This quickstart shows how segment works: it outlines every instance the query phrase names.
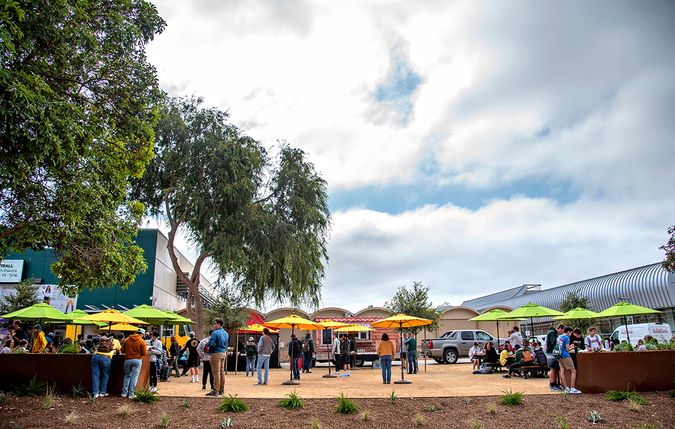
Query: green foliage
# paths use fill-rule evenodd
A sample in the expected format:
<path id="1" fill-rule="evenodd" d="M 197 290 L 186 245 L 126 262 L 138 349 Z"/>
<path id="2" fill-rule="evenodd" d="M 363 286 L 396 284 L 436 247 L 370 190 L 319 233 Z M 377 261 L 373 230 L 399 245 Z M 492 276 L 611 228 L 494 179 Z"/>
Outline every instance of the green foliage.
<path id="1" fill-rule="evenodd" d="M 371 420 L 370 413 L 368 411 L 364 411 L 362 414 L 362 421 L 367 422 Z"/>
<path id="2" fill-rule="evenodd" d="M 47 388 L 47 384 L 43 381 L 39 380 L 35 377 L 34 377 L 27 383 L 19 386 L 15 388 L 15 392 L 17 396 L 24 397 L 30 397 L 39 396 L 46 392 Z"/>
<path id="3" fill-rule="evenodd" d="M 157 102 L 162 96 L 154 68 L 146 61 L 145 46 L 165 25 L 152 4 L 144 0 L 117 2 L 83 1 L 5 1 L 0 12 L 0 51 L 3 57 L 0 72 L 0 148 L 0 257 L 12 250 L 52 248 L 59 258 L 50 268 L 60 279 L 60 286 L 69 296 L 85 288 L 106 287 L 116 284 L 128 286 L 146 266 L 141 249 L 132 242 L 144 211 L 142 206 L 127 199 L 130 177 L 140 177 L 153 155 L 153 126 L 156 120 Z"/>
<path id="4" fill-rule="evenodd" d="M 71 395 L 74 397 L 79 398 L 77 397 L 82 397 L 87 393 L 85 388 L 80 384 L 76 385 L 78 386 L 72 386 L 71 391 Z"/>
<path id="5" fill-rule="evenodd" d="M 558 425 L 558 429 L 570 429 L 570 426 L 562 416 L 558 416 L 556 420 Z"/>
<path id="6" fill-rule="evenodd" d="M 188 302 L 199 293 L 197 284 L 203 259 L 209 258 L 212 266 L 221 276 L 231 278 L 233 286 L 241 292 L 244 299 L 259 303 L 268 300 L 299 305 L 303 303 L 318 305 L 327 254 L 326 242 L 330 224 L 330 213 L 327 201 L 326 183 L 317 173 L 302 151 L 281 143 L 276 158 L 270 157 L 261 144 L 227 122 L 227 113 L 217 109 L 203 107 L 199 98 L 166 100 L 162 108 L 155 139 L 156 154 L 143 178 L 136 183 L 134 195 L 147 204 L 151 215 L 164 215 L 168 221 L 170 245 L 177 233 L 183 232 L 199 246 L 201 253 L 189 278 L 180 272 L 179 276 L 189 289 Z M 202 331 L 201 300 L 196 299 L 194 308 L 188 307 L 188 314 L 196 323 L 196 331 Z M 171 262 L 177 264 L 176 256 L 169 247 Z"/>
<path id="7" fill-rule="evenodd" d="M 278 403 L 280 407 L 285 409 L 292 410 L 300 409 L 304 407 L 304 399 L 297 395 L 295 390 L 291 393 L 287 394 L 285 398 L 281 399 Z"/>
<path id="8" fill-rule="evenodd" d="M 358 412 L 358 406 L 351 400 L 344 395 L 344 393 L 341 393 L 337 400 L 336 412 L 340 414 L 352 414 Z"/>
<path id="9" fill-rule="evenodd" d="M 471 429 L 482 429 L 483 427 L 483 425 L 481 421 L 475 418 L 473 418 L 470 425 Z"/>
<path id="10" fill-rule="evenodd" d="M 626 400 L 642 405 L 646 405 L 647 402 L 642 395 L 634 391 L 608 391 L 605 396 L 608 401 L 618 402 Z"/>
<path id="11" fill-rule="evenodd" d="M 4 405 L 10 397 L 10 395 L 9 393 L 0 391 L 0 406 Z"/>
<path id="12" fill-rule="evenodd" d="M 45 391 L 45 396 L 43 402 L 43 408 L 48 410 L 49 409 L 53 407 L 55 400 L 56 397 L 55 386 L 54 384 L 47 384 Z"/>
<path id="13" fill-rule="evenodd" d="M 236 397 L 238 395 L 229 395 L 228 397 L 224 398 L 221 402 L 219 406 L 219 410 L 221 413 L 232 412 L 245 412 L 250 410 L 249 406 L 242 400 Z"/>
<path id="14" fill-rule="evenodd" d="M 230 417 L 226 417 L 228 418 L 222 419 L 220 425 L 221 429 L 229 428 L 234 427 L 234 420 Z"/>
<path id="15" fill-rule="evenodd" d="M 217 287 L 220 291 L 218 298 L 206 311 L 210 319 L 220 318 L 224 321 L 223 328 L 227 331 L 232 332 L 245 326 L 247 320 L 250 315 L 250 311 L 247 307 L 247 304 L 239 291 L 232 287 L 225 287 L 221 286 L 220 282 L 217 282 Z"/>
<path id="16" fill-rule="evenodd" d="M 588 298 L 581 295 L 579 290 L 573 290 L 566 293 L 561 303 L 561 309 L 563 313 L 578 307 L 584 308 L 588 308 Z M 561 322 L 573 327 L 579 327 L 584 333 L 591 325 L 590 319 L 575 319 L 573 320 L 564 320 Z"/>
<path id="17" fill-rule="evenodd" d="M 587 417 L 587 420 L 592 423 L 595 424 L 603 422 L 604 420 L 600 413 L 597 411 L 594 410 L 590 411 Z"/>
<path id="18" fill-rule="evenodd" d="M 385 303 L 385 307 L 395 313 L 400 313 L 432 320 L 432 324 L 423 327 L 409 328 L 405 328 L 415 334 L 424 329 L 430 331 L 435 330 L 438 326 L 439 314 L 429 300 L 428 293 L 430 289 L 421 283 L 423 282 L 415 281 L 410 289 L 405 286 L 399 287 L 391 300 Z"/>
<path id="19" fill-rule="evenodd" d="M 675 398 L 675 390 L 670 390 L 669 394 L 670 398 Z"/>
<path id="20" fill-rule="evenodd" d="M 38 286 L 33 284 L 31 280 L 25 280 L 16 285 L 16 288 L 14 292 L 7 295 L 0 301 L 0 314 L 5 314 L 25 308 L 41 302 L 41 301 L 37 296 Z"/>
<path id="21" fill-rule="evenodd" d="M 189 403 L 188 399 L 184 399 L 182 402 L 181 406 L 185 409 L 191 408 L 190 407 L 190 401 Z"/>
<path id="22" fill-rule="evenodd" d="M 438 411 L 438 407 L 434 404 L 428 404 L 424 409 L 424 411 L 429 412 L 434 412 Z"/>
<path id="23" fill-rule="evenodd" d="M 88 402 L 90 405 L 94 405 L 96 402 L 97 398 L 93 394 L 89 393 L 87 395 Z"/>
<path id="24" fill-rule="evenodd" d="M 395 405 L 398 399 L 398 397 L 394 390 L 393 389 L 390 395 L 389 394 L 389 399 L 392 405 Z"/>
<path id="25" fill-rule="evenodd" d="M 424 418 L 421 414 L 417 413 L 415 417 L 415 422 L 416 426 L 421 426 L 425 423 Z"/>
<path id="26" fill-rule="evenodd" d="M 675 272 L 675 224 L 668 229 L 668 233 L 670 236 L 668 241 L 665 245 L 660 247 L 660 249 L 665 251 L 665 258 L 662 264 L 663 268 L 670 272 Z"/>
<path id="27" fill-rule="evenodd" d="M 72 344 L 65 344 L 60 347 L 57 352 L 57 353 L 62 354 L 78 354 L 79 352 L 78 345 L 74 343 L 70 343 Z"/>
<path id="28" fill-rule="evenodd" d="M 321 429 L 321 425 L 319 419 L 315 417 L 314 417 L 311 422 L 311 428 L 314 429 Z"/>
<path id="29" fill-rule="evenodd" d="M 510 406 L 518 406 L 523 404 L 524 398 L 524 392 L 514 392 L 510 389 L 503 391 L 503 395 L 500 397 L 499 402 L 501 405 Z"/>
<path id="30" fill-rule="evenodd" d="M 490 415 L 496 415 L 497 411 L 497 405 L 496 403 L 492 403 L 487 406 L 487 410 Z"/>
<path id="31" fill-rule="evenodd" d="M 163 413 L 160 417 L 159 427 L 164 429 L 168 427 L 169 425 L 169 418 L 167 414 L 165 413 Z"/>
<path id="32" fill-rule="evenodd" d="M 631 344 L 626 341 L 622 341 L 622 342 L 614 347 L 614 351 L 617 352 L 625 352 L 634 351 L 634 349 Z"/>
<path id="33" fill-rule="evenodd" d="M 129 416 L 134 410 L 131 406 L 127 404 L 122 404 L 124 405 L 120 405 L 117 409 L 117 412 L 120 416 L 125 417 Z"/>
<path id="34" fill-rule="evenodd" d="M 153 404 L 159 401 L 160 399 L 159 395 L 156 394 L 156 392 L 151 391 L 148 389 L 140 389 L 142 390 L 137 390 L 135 394 L 134 401 L 147 404 Z"/>

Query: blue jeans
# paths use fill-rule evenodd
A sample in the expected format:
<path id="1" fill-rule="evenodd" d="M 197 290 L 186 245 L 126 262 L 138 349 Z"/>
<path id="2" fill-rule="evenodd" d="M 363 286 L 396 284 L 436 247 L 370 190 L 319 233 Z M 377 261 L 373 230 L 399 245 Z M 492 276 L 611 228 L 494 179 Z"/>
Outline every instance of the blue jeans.
<path id="1" fill-rule="evenodd" d="M 94 354 L 92 357 L 92 394 L 98 394 L 107 393 L 107 388 L 109 377 L 111 362 L 111 358 L 98 354 Z"/>
<path id="2" fill-rule="evenodd" d="M 418 367 L 417 355 L 416 351 L 412 351 L 411 353 L 410 350 L 407 354 L 408 366 L 408 373 L 417 373 Z"/>
<path id="3" fill-rule="evenodd" d="M 301 379 L 300 378 L 300 371 L 299 366 L 301 358 L 301 356 L 294 356 L 292 362 L 293 378 L 297 380 Z"/>
<path id="4" fill-rule="evenodd" d="M 307 351 L 309 352 L 303 352 L 303 370 L 305 371 L 309 371 L 311 367 L 311 364 L 313 359 L 313 355 L 311 351 Z"/>
<path id="5" fill-rule="evenodd" d="M 254 375 L 256 366 L 256 357 L 255 355 L 253 356 L 247 356 L 246 361 L 246 375 L 247 377 L 250 369 L 250 371 L 252 377 Z"/>
<path id="6" fill-rule="evenodd" d="M 260 354 L 259 356 L 258 354 L 257 369 L 258 382 L 259 384 L 263 383 L 262 374 L 261 368 L 264 366 L 265 371 L 264 378 L 264 383 L 267 384 L 268 380 L 269 367 L 270 361 L 270 355 L 266 355 Z"/>
<path id="7" fill-rule="evenodd" d="M 384 383 L 391 383 L 392 365 L 392 355 L 385 355 L 380 357 L 380 361 L 382 374 L 382 378 Z"/>
<path id="8" fill-rule="evenodd" d="M 127 359 L 124 363 L 124 377 L 122 391 L 123 396 L 131 395 L 135 395 L 135 390 L 138 380 L 138 378 L 142 364 L 142 359 Z"/>

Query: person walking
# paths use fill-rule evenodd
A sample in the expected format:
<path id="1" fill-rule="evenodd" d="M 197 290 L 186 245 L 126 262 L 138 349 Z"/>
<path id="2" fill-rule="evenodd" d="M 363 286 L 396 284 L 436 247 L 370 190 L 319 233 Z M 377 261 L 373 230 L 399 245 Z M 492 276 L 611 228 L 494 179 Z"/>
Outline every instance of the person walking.
<path id="1" fill-rule="evenodd" d="M 303 373 L 311 373 L 310 369 L 312 364 L 313 357 L 315 352 L 315 347 L 313 339 L 311 337 L 311 333 L 307 332 L 303 341 L 302 346 L 302 355 L 303 369 Z"/>
<path id="2" fill-rule="evenodd" d="M 125 356 L 124 369 L 124 377 L 121 397 L 135 398 L 135 390 L 142 363 L 142 357 L 147 355 L 146 344 L 141 335 L 145 330 L 139 329 L 136 333 L 126 338 L 123 343 L 120 351 Z"/>
<path id="3" fill-rule="evenodd" d="M 275 346 L 273 341 L 269 334 L 269 329 L 265 328 L 263 330 L 263 334 L 259 340 L 257 348 L 258 354 L 257 369 L 258 385 L 268 385 L 268 378 L 270 358 L 275 349 Z M 263 383 L 262 372 L 263 365 L 265 370 Z"/>
<path id="4" fill-rule="evenodd" d="M 293 375 L 293 379 L 300 380 L 300 371 L 299 369 L 300 361 L 302 358 L 302 345 L 297 338 L 295 334 L 292 334 L 289 342 L 287 351 L 290 358 L 291 367 Z"/>
<path id="5" fill-rule="evenodd" d="M 208 378 L 210 382 L 210 391 L 216 390 L 214 386 L 214 378 L 213 369 L 211 365 L 211 355 L 208 347 L 208 343 L 213 332 L 213 330 L 209 330 L 208 335 L 201 340 L 197 348 L 197 351 L 203 364 L 202 375 L 202 390 L 206 390 L 206 383 Z"/>
<path id="6" fill-rule="evenodd" d="M 229 337 L 227 333 L 223 328 L 224 321 L 221 319 L 214 319 L 213 331 L 208 342 L 208 350 L 210 354 L 211 362 L 211 369 L 213 373 L 214 383 L 214 389 L 206 395 L 208 396 L 221 396 L 224 394 L 225 374 L 224 367 Z"/>
<path id="7" fill-rule="evenodd" d="M 379 357 L 382 374 L 383 384 L 391 384 L 392 361 L 395 351 L 395 347 L 394 343 L 390 340 L 388 334 L 384 333 L 380 341 L 377 346 L 377 353 Z"/>
<path id="8" fill-rule="evenodd" d="M 415 338 L 412 334 L 408 334 L 408 338 L 405 342 L 407 350 L 408 370 L 408 374 L 417 374 L 418 367 L 417 354 L 417 343 Z"/>
<path id="9" fill-rule="evenodd" d="M 157 392 L 157 385 L 159 372 L 161 361 L 162 349 L 162 345 L 158 338 L 158 333 L 153 331 L 150 338 L 146 342 L 149 354 L 150 354 L 150 385 L 149 390 L 152 392 Z"/>
<path id="10" fill-rule="evenodd" d="M 92 374 L 92 393 L 94 398 L 104 397 L 108 396 L 107 389 L 112 358 L 113 354 L 115 353 L 113 340 L 111 337 L 103 336 L 99 340 L 98 346 L 96 351 L 92 356 L 92 366 L 91 370 Z"/>
<path id="11" fill-rule="evenodd" d="M 245 349 L 246 361 L 246 377 L 248 377 L 249 369 L 252 377 L 253 377 L 255 373 L 257 352 L 257 347 L 253 337 L 249 337 L 248 341 L 245 346 L 244 351 Z"/>
<path id="12" fill-rule="evenodd" d="M 180 350 L 181 354 L 185 354 L 187 351 L 187 361 L 184 369 L 182 375 L 184 375 L 189 371 L 191 375 L 191 383 L 195 383 L 199 382 L 199 355 L 197 351 L 197 347 L 199 344 L 199 340 L 196 339 L 196 335 L 194 332 L 190 332 L 190 339 L 186 342 L 185 346 Z"/>

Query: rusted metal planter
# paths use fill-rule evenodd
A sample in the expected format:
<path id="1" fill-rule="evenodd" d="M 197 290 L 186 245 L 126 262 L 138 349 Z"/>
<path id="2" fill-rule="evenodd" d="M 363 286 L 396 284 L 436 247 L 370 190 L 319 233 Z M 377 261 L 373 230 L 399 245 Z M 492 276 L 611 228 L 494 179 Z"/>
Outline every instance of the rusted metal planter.
<path id="1" fill-rule="evenodd" d="M 675 351 L 643 351 L 641 352 L 611 352 L 581 353 L 577 354 L 577 376 L 576 383 L 578 389 L 585 393 L 603 393 L 609 390 L 622 390 L 649 391 L 672 390 L 675 385 Z"/>
<path id="2" fill-rule="evenodd" d="M 0 368 L 3 368 L 3 373 L 0 379 L 0 389 L 10 389 L 14 386 L 25 384 L 34 377 L 48 383 L 55 383 L 57 390 L 66 393 L 70 393 L 73 387 L 81 386 L 91 393 L 91 363 L 92 355 L 84 354 L 0 354 Z M 114 356 L 111 364 L 108 393 L 113 395 L 121 393 L 124 374 L 124 356 Z M 141 388 L 149 385 L 149 356 L 144 357 L 137 385 Z"/>

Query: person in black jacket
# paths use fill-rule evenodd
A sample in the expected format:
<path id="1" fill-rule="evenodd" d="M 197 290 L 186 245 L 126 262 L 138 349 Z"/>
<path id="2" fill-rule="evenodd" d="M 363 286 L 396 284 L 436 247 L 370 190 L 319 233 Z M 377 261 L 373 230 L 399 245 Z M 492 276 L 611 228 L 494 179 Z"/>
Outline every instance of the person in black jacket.
<path id="1" fill-rule="evenodd" d="M 315 347 L 314 342 L 311 337 L 311 333 L 307 332 L 305 338 L 302 343 L 302 348 L 303 358 L 302 362 L 303 366 L 303 373 L 311 373 L 310 369 L 312 364 L 313 357 L 315 352 Z"/>
<path id="2" fill-rule="evenodd" d="M 291 334 L 291 339 L 288 345 L 288 353 L 291 360 L 292 371 L 293 373 L 293 378 L 300 381 L 300 372 L 299 367 L 300 361 L 302 357 L 302 345 L 297 338 L 295 334 Z"/>
<path id="3" fill-rule="evenodd" d="M 173 370 L 175 370 L 175 377 L 180 377 L 180 372 L 178 364 L 178 360 L 180 353 L 180 348 L 176 338 L 171 336 L 171 342 L 170 346 L 168 350 L 169 360 L 169 374 Z"/>

